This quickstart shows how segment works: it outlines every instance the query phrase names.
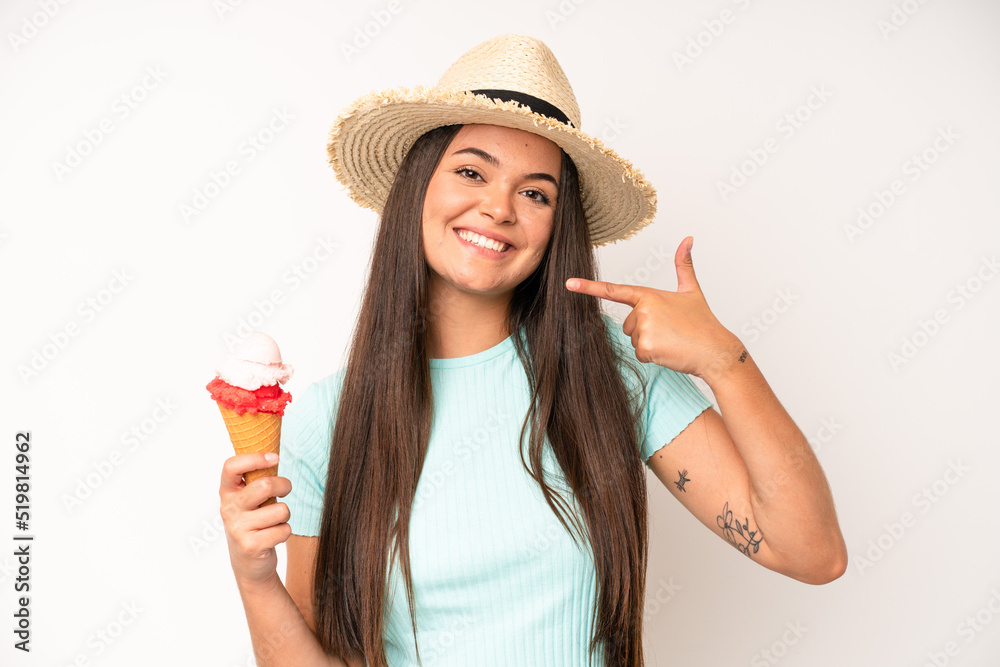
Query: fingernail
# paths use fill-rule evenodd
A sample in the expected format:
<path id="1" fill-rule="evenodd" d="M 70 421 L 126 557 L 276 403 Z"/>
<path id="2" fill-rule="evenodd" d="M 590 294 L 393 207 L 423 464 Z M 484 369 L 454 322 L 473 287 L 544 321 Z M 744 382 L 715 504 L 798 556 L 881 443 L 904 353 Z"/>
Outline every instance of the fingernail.
<path id="1" fill-rule="evenodd" d="M 265 454 L 265 460 L 270 463 L 274 463 L 278 461 L 279 457 L 277 453 L 269 452 Z"/>

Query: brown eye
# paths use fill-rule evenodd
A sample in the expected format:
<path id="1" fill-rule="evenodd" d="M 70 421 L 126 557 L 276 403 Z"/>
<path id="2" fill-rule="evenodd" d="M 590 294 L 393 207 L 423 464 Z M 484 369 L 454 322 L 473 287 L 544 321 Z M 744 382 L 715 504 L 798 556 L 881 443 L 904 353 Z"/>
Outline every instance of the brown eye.
<path id="1" fill-rule="evenodd" d="M 465 178 L 469 180 L 482 180 L 481 176 L 476 170 L 469 168 L 462 168 L 457 170 L 456 169 L 456 173 Z"/>
<path id="2" fill-rule="evenodd" d="M 546 204 L 546 205 L 550 203 L 550 199 L 546 195 L 540 191 L 536 190 L 528 190 L 523 193 L 530 199 L 539 203 Z"/>

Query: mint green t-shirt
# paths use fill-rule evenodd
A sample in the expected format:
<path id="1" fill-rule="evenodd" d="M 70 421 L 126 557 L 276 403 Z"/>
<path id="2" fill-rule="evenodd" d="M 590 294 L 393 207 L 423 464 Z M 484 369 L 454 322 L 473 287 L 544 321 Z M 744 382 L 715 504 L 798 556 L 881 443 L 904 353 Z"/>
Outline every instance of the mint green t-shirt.
<path id="1" fill-rule="evenodd" d="M 527 377 L 510 336 L 493 347 L 466 357 L 429 360 L 435 409 L 427 454 L 416 491 L 410 526 L 410 550 L 420 654 L 424 667 L 538 665 L 581 666 L 603 664 L 603 655 L 598 651 L 587 662 L 596 602 L 596 571 L 589 551 L 578 548 L 549 507 L 539 487 L 521 465 L 518 436 L 531 399 Z M 290 508 L 293 534 L 318 536 L 333 428 L 345 368 L 308 387 L 287 409 L 282 428 L 279 474 L 292 480 L 292 491 L 284 500 Z M 641 455 L 646 461 L 711 404 L 687 376 L 652 363 L 637 363 L 630 342 L 616 322 L 603 315 L 610 337 L 640 367 L 647 390 Z M 389 665 L 396 667 L 418 666 L 402 574 L 396 559 L 392 564 L 385 600 L 387 628 L 384 638 Z M 563 476 L 548 447 L 543 461 L 547 482 L 558 490 Z M 628 386 L 636 387 L 633 373 L 622 371 Z"/>

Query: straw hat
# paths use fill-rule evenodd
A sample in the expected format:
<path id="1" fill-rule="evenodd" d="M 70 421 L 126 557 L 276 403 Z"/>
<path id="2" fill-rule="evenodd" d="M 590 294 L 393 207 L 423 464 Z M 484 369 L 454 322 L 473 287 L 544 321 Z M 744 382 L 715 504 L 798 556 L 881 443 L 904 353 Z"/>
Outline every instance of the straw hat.
<path id="1" fill-rule="evenodd" d="M 573 159 L 579 174 L 582 198 L 594 247 L 629 238 L 652 221 L 656 207 L 656 192 L 641 172 L 599 140 L 582 132 L 579 107 L 566 76 L 550 49 L 538 39 L 508 33 L 483 42 L 460 57 L 434 87 L 421 86 L 372 92 L 356 100 L 339 114 L 331 130 L 327 146 L 329 163 L 356 203 L 381 213 L 396 171 L 410 147 L 421 135 L 434 128 L 454 124 L 492 124 L 531 132 L 552 140 Z"/>

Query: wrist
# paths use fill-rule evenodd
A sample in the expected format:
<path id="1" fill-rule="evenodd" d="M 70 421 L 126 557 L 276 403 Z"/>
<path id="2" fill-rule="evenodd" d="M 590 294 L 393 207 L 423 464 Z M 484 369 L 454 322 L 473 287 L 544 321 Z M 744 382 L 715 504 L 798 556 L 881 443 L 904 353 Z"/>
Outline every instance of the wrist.
<path id="1" fill-rule="evenodd" d="M 236 576 L 236 582 L 242 597 L 266 597 L 272 595 L 275 590 L 283 587 L 283 584 L 276 570 L 262 578 L 258 577 L 251 578 Z"/>
<path id="2" fill-rule="evenodd" d="M 715 348 L 711 362 L 697 375 L 711 387 L 726 381 L 740 371 L 746 368 L 751 362 L 749 355 L 742 342 L 734 335 L 730 334 L 727 338 L 723 339 Z"/>

